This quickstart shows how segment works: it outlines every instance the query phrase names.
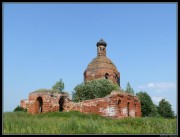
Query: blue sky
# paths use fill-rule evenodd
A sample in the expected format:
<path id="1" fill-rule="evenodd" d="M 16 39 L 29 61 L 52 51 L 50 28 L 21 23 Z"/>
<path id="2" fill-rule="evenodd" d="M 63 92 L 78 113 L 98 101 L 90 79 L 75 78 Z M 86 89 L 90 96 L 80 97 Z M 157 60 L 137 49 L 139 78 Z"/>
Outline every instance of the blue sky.
<path id="1" fill-rule="evenodd" d="M 65 90 L 71 94 L 75 86 L 83 81 L 83 73 L 91 61 L 97 56 L 96 44 L 102 37 L 107 43 L 107 57 L 111 59 L 120 73 L 121 88 L 125 88 L 128 81 L 136 93 L 142 90 L 147 92 L 151 97 L 154 103 L 157 104 L 163 98 L 170 102 L 174 111 L 176 112 L 177 104 L 177 7 L 176 3 L 3 3 L 3 112 L 12 111 L 16 106 L 20 104 L 21 99 L 27 99 L 30 92 L 43 88 L 51 89 L 54 84 L 61 78 L 65 84 Z"/>

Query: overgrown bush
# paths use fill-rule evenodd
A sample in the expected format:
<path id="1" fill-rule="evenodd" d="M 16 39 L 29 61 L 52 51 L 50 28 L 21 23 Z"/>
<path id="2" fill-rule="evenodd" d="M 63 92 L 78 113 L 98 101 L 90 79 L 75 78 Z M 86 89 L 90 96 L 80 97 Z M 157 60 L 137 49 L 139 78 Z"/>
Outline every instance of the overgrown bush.
<path id="1" fill-rule="evenodd" d="M 78 101 L 88 100 L 89 99 L 100 98 L 110 94 L 113 90 L 119 90 L 119 86 L 116 84 L 115 84 L 111 81 L 107 79 L 98 79 L 90 81 L 83 83 L 79 84 L 74 88 L 75 92 L 74 92 L 72 97 L 73 101 L 77 102 Z"/>
<path id="2" fill-rule="evenodd" d="M 18 105 L 13 111 L 13 112 L 22 111 L 27 112 L 27 109 L 25 109 L 22 107 L 21 107 Z"/>

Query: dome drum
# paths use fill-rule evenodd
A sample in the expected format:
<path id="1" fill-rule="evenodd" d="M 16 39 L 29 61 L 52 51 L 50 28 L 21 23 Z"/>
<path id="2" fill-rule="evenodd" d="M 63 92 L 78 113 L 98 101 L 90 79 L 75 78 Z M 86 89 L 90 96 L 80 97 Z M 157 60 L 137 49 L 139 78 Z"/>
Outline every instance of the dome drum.
<path id="1" fill-rule="evenodd" d="M 114 82 L 114 83 L 118 83 L 118 78 L 120 77 L 120 73 L 118 71 L 114 71 L 110 69 L 99 69 L 95 71 L 85 71 L 84 74 L 85 81 L 89 81 L 94 79 L 105 78 L 110 80 Z"/>

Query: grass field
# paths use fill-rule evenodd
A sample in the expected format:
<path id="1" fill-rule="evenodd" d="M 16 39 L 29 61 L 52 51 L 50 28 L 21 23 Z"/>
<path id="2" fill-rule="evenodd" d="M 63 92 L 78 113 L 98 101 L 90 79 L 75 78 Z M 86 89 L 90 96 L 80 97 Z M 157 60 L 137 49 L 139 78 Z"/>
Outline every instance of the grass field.
<path id="1" fill-rule="evenodd" d="M 93 114 L 84 114 L 77 112 L 73 111 L 71 112 L 54 112 L 42 114 L 32 115 L 25 112 L 7 112 L 3 113 L 3 134 L 158 134 L 156 135 L 163 134 L 177 134 L 177 125 L 176 119 L 155 118 L 132 118 L 116 119 L 112 119 Z"/>

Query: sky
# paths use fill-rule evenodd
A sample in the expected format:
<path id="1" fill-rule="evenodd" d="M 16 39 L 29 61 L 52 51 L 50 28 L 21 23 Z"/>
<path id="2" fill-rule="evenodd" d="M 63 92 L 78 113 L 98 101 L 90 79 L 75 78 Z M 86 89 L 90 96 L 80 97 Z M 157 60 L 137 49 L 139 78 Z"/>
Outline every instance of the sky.
<path id="1" fill-rule="evenodd" d="M 3 51 L 3 90 L 2 94 L 3 100 L 3 112 L 13 111 L 20 103 L 21 99 L 28 99 L 29 93 L 39 89 L 51 89 L 54 84 L 61 79 L 65 85 L 65 91 L 71 94 L 75 87 L 83 82 L 83 74 L 88 65 L 93 59 L 97 57 L 97 49 L 96 44 L 101 38 L 107 43 L 106 52 L 107 57 L 115 64 L 120 74 L 121 89 L 125 89 L 128 81 L 135 92 L 146 91 L 153 101 L 157 106 L 161 99 L 166 99 L 172 106 L 173 111 L 177 111 L 177 50 L 177 3 L 97 3 L 3 3 Z"/>

